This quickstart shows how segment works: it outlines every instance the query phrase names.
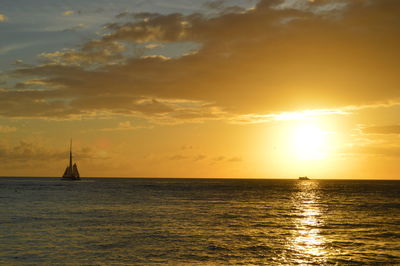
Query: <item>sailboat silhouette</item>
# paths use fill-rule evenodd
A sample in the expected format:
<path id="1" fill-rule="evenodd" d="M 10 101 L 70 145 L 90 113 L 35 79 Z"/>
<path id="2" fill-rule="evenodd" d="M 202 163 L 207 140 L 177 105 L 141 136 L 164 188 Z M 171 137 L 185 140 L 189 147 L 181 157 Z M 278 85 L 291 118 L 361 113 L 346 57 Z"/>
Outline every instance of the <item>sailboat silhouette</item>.
<path id="1" fill-rule="evenodd" d="M 69 164 L 66 168 L 64 173 L 62 177 L 62 179 L 67 180 L 80 180 L 80 176 L 76 163 L 72 164 L 72 140 L 71 138 L 70 145 L 70 149 Z"/>

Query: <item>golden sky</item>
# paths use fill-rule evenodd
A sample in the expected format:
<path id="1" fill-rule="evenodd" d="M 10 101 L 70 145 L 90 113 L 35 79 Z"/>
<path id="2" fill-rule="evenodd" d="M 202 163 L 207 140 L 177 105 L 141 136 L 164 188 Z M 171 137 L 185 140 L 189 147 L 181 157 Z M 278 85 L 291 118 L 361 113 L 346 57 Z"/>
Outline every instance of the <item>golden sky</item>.
<path id="1" fill-rule="evenodd" d="M 75 158 L 82 176 L 139 177 L 216 177 L 295 178 L 301 174 L 314 178 L 361 178 L 400 179 L 400 0 L 319 0 L 201 1 L 185 0 L 157 1 L 95 0 L 88 3 L 41 0 L 38 6 L 27 0 L 23 8 L 11 0 L 5 0 L 5 4 L 0 5 L 0 131 L 0 176 L 60 176 L 67 164 L 69 139 L 73 138 Z"/>

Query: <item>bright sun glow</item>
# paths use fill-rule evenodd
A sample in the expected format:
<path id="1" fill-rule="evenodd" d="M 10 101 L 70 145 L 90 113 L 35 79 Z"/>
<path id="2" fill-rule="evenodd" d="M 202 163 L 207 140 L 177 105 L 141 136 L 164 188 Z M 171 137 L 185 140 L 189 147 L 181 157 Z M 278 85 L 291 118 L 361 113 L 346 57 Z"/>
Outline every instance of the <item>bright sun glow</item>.
<path id="1" fill-rule="evenodd" d="M 301 124 L 294 128 L 292 138 L 292 142 L 293 147 L 296 157 L 302 160 L 319 160 L 323 159 L 327 156 L 328 146 L 327 135 L 328 133 L 322 130 L 317 126 L 313 124 Z"/>

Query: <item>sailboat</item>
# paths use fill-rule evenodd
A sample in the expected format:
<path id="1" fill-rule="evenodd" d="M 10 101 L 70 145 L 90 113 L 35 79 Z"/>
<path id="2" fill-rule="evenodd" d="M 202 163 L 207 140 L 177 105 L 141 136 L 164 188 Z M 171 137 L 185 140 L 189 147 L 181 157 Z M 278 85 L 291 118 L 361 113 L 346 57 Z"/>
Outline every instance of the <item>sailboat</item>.
<path id="1" fill-rule="evenodd" d="M 72 141 L 71 139 L 70 146 L 70 151 L 69 162 L 69 166 L 67 166 L 64 173 L 62 177 L 63 180 L 80 180 L 80 176 L 76 163 L 72 164 Z"/>

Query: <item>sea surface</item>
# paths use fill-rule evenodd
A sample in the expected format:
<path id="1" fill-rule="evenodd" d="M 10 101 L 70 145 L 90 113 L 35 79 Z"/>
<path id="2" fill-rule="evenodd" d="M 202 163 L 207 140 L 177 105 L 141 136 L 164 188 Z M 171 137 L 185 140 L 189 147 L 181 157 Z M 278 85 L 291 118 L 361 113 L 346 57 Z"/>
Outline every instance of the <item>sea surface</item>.
<path id="1" fill-rule="evenodd" d="M 0 265 L 217 265 L 400 265 L 400 181 L 311 180 L 307 181 L 292 180 L 220 179 L 103 179 L 88 178 L 78 181 L 63 181 L 58 178 L 0 178 Z"/>

